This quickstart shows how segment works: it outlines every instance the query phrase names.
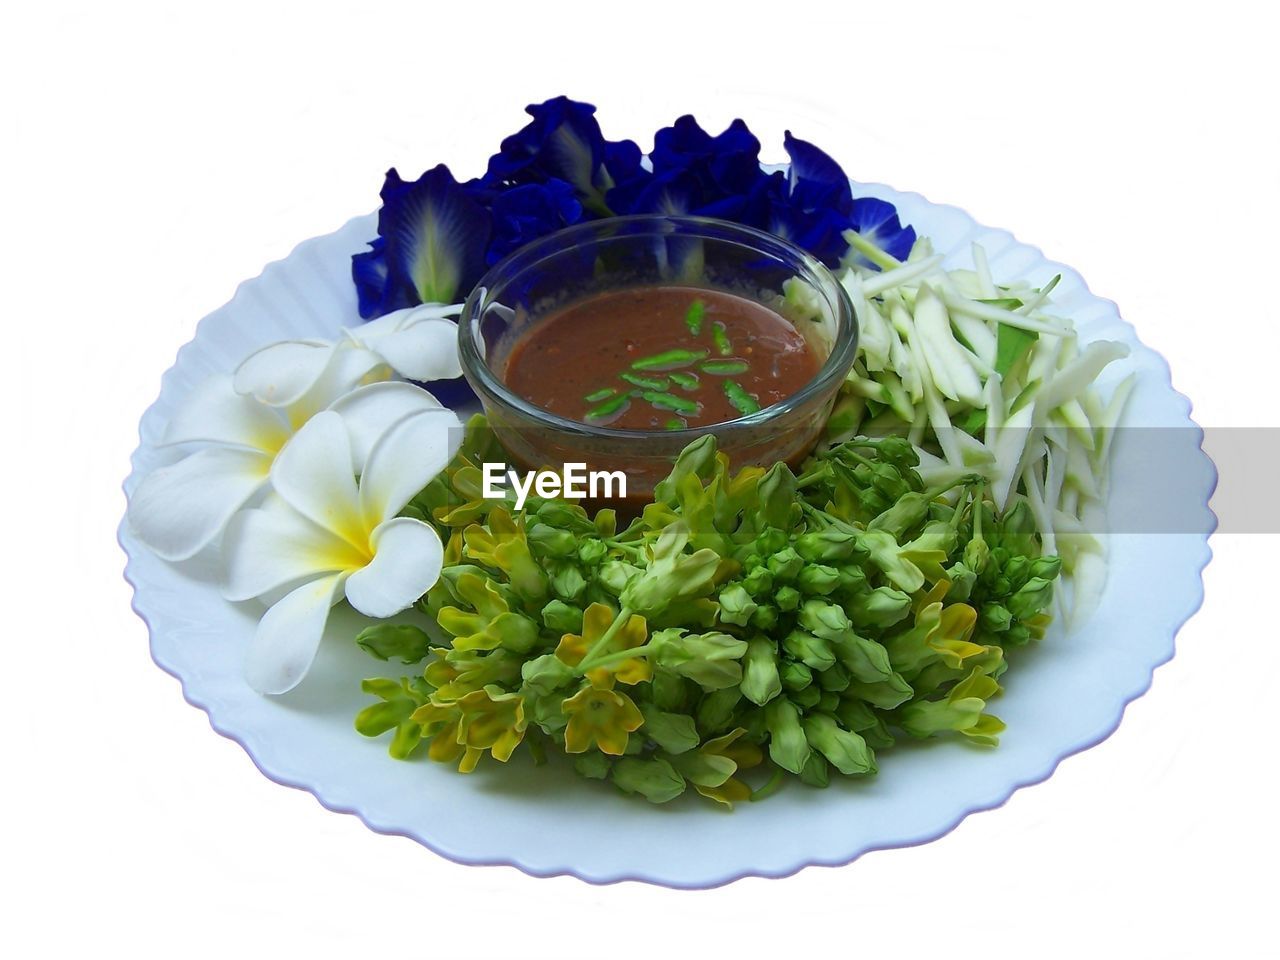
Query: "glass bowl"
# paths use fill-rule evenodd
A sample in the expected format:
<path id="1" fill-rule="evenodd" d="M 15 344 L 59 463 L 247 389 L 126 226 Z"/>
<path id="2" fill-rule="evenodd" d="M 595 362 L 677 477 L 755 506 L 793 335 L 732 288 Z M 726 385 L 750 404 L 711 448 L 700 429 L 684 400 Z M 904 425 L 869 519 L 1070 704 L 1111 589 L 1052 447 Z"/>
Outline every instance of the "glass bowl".
<path id="1" fill-rule="evenodd" d="M 796 466 L 813 448 L 856 356 L 858 326 L 848 294 L 823 264 L 802 249 L 775 236 L 745 226 L 710 218 L 675 216 L 632 216 L 607 219 L 566 228 L 526 245 L 490 269 L 468 296 L 458 323 L 462 370 L 481 402 L 497 438 L 517 466 L 559 469 L 566 463 L 584 463 L 588 470 L 623 471 L 628 501 L 647 499 L 686 444 L 711 433 L 735 468 L 786 461 Z M 567 419 L 543 409 L 508 388 L 503 378 L 515 344 L 546 316 L 571 303 L 605 291 L 649 285 L 682 286 L 729 292 L 772 308 L 802 335 L 823 363 L 813 379 L 795 393 L 756 412 L 716 424 L 676 430 L 615 429 Z"/>

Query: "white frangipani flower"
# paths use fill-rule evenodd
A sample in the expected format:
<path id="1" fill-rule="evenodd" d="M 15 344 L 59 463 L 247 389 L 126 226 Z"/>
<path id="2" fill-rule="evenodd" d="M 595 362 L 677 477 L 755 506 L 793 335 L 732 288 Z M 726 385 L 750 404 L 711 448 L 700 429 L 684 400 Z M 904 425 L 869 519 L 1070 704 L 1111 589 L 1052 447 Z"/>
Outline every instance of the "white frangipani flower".
<path id="1" fill-rule="evenodd" d="M 447 318 L 460 312 L 462 305 L 428 304 L 396 311 L 357 327 L 344 329 L 338 340 L 291 340 L 271 344 L 250 355 L 235 372 L 235 390 L 272 406 L 292 406 L 317 390 L 324 392 L 332 382 L 390 378 L 392 371 L 409 380 L 428 381 L 457 378 L 462 375 L 457 346 L 458 324 Z"/>
<path id="2" fill-rule="evenodd" d="M 337 413 L 351 432 L 352 472 L 360 472 L 371 446 L 386 429 L 410 412 L 442 409 L 439 403 L 429 392 L 405 382 L 382 382 L 352 389 L 362 378 L 343 378 L 335 365 L 334 375 L 289 406 L 270 406 L 236 392 L 229 375 L 215 375 L 195 388 L 167 426 L 160 445 L 195 448 L 186 456 L 145 476 L 129 498 L 128 519 L 138 538 L 165 560 L 182 560 L 193 556 L 216 539 L 232 516 L 266 487 L 273 462 L 297 429 L 325 407 Z"/>
<path id="3" fill-rule="evenodd" d="M 341 414 L 331 411 L 318 413 L 285 445 L 271 468 L 271 484 L 277 496 L 264 508 L 244 510 L 233 516 L 222 545 L 227 562 L 226 597 L 235 601 L 287 593 L 267 610 L 259 623 L 246 658 L 246 679 L 260 693 L 284 693 L 302 680 L 315 657 L 331 607 L 346 597 L 358 612 L 383 619 L 409 607 L 438 579 L 443 560 L 443 544 L 431 524 L 396 514 L 451 461 L 461 439 L 461 427 L 454 413 L 444 408 L 411 413 L 395 422 L 368 450 L 358 482 L 352 465 L 361 459 Z"/>

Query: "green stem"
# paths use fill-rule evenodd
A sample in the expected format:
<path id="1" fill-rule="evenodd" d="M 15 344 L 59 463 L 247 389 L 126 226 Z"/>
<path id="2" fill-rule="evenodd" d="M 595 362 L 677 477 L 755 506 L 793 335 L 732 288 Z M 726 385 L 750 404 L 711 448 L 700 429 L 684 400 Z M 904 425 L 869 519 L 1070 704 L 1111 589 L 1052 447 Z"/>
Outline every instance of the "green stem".
<path id="1" fill-rule="evenodd" d="M 632 614 L 631 610 L 624 606 L 606 631 L 595 642 L 588 650 L 579 665 L 577 672 L 580 676 L 588 667 L 584 667 L 602 650 L 606 648 L 608 643 L 614 638 Z"/>
<path id="2" fill-rule="evenodd" d="M 774 793 L 779 789 L 783 782 L 784 772 L 780 767 L 775 766 L 774 771 L 766 783 L 752 793 L 748 802 L 755 802 L 766 798 Z"/>
<path id="3" fill-rule="evenodd" d="M 830 470 L 828 464 L 823 464 L 814 470 L 801 476 L 797 480 L 797 488 L 803 488 L 808 487 L 830 477 Z"/>
<path id="4" fill-rule="evenodd" d="M 575 675 L 583 675 L 589 670 L 609 666 L 639 656 L 646 654 L 650 651 L 652 644 L 647 643 L 640 646 L 602 655 L 590 661 L 586 658 L 579 664 L 575 671 Z"/>

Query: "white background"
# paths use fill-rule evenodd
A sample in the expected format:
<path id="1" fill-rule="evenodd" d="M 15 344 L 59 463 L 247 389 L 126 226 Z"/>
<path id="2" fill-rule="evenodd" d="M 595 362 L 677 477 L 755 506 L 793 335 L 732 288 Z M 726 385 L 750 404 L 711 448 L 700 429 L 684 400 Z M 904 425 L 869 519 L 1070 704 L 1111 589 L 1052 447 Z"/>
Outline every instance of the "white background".
<path id="1" fill-rule="evenodd" d="M 401 955 L 636 957 L 652 955 L 970 957 L 1273 956 L 1277 855 L 1275 536 L 1218 534 L 1204 609 L 1179 634 L 1179 652 L 1106 743 L 1065 762 L 1053 777 L 925 847 L 871 854 L 851 866 L 689 894 L 631 884 L 596 889 L 572 879 L 532 880 L 512 869 L 458 867 L 403 839 L 382 837 L 261 776 L 238 746 L 217 736 L 148 657 L 145 628 L 132 614 L 114 534 L 137 420 L 197 320 L 293 245 L 373 208 L 387 166 L 412 175 L 442 160 L 466 177 L 523 121 L 522 106 L 560 93 L 595 102 L 607 136 L 639 139 L 687 111 L 715 131 L 742 115 L 778 161 L 784 127 L 832 152 L 851 174 L 959 205 L 1080 270 L 1166 358 L 1204 426 L 1276 426 L 1276 227 L 1280 220 L 1279 68 L 1262 4 L 808 3 L 673 3 L 416 3 L 23 4 L 8 8 L 0 31 L 3 469 L 4 645 L 0 814 L 0 948 L 10 956 L 65 956 L 117 946 L 126 956 Z"/>

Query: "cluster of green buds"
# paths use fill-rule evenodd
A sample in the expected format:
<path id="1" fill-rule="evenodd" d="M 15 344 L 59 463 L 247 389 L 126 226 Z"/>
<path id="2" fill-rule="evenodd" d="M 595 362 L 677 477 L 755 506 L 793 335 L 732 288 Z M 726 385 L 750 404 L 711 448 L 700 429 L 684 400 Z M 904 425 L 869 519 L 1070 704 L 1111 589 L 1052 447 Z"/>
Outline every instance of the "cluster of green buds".
<path id="1" fill-rule="evenodd" d="M 424 665 L 417 677 L 366 680 L 365 690 L 379 699 L 357 717 L 357 729 L 372 737 L 392 732 L 390 753 L 401 760 L 418 752 L 471 771 L 485 754 L 504 762 L 523 744 L 538 761 L 562 753 L 579 773 L 660 803 L 689 790 L 727 805 L 769 794 L 790 774 L 813 786 L 877 772 L 877 754 L 899 738 L 957 734 L 971 743 L 993 744 L 1003 724 L 986 710 L 1006 666 L 1004 649 L 1042 634 L 1059 562 L 1042 555 L 1024 504 L 995 517 L 978 477 L 927 490 L 917 473 L 915 451 L 905 440 L 855 438 L 809 459 L 798 477 L 785 464 L 732 471 L 710 435 L 686 447 L 644 511 L 622 531 L 610 509 L 590 514 L 576 503 L 531 498 L 518 514 L 502 502 L 474 500 L 472 471 L 491 452 L 476 423 L 453 466 L 408 508 L 437 523 L 447 537 L 443 576 L 418 605 L 440 632 L 383 623 L 361 633 L 357 642 L 377 659 Z"/>

